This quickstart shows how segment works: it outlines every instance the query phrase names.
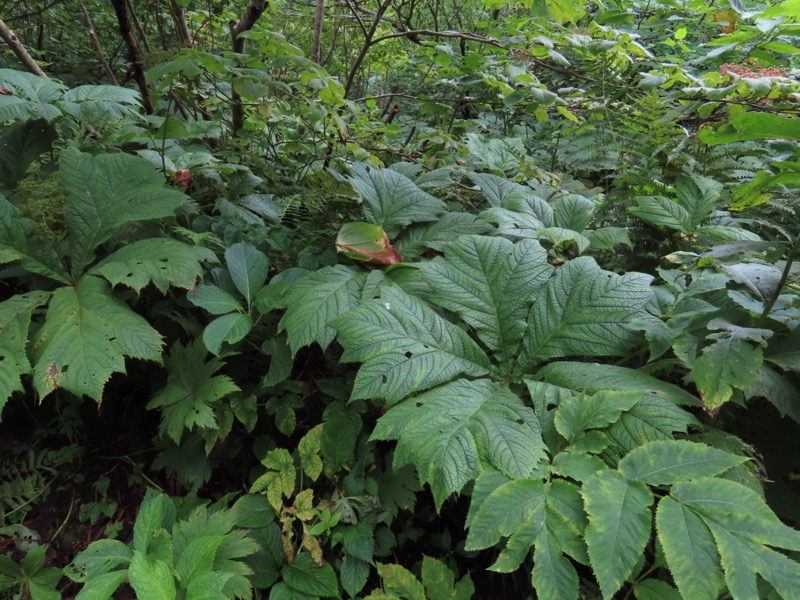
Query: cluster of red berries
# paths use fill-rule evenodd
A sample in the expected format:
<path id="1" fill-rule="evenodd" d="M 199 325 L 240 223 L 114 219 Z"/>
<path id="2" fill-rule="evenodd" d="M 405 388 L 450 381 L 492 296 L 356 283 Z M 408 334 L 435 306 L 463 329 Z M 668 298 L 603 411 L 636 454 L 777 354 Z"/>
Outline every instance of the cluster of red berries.
<path id="1" fill-rule="evenodd" d="M 788 71 L 785 69 L 776 67 L 759 69 L 751 69 L 743 65 L 737 64 L 725 64 L 720 67 L 720 73 L 723 75 L 734 74 L 740 77 L 748 78 L 771 77 L 784 77 L 788 75 Z"/>

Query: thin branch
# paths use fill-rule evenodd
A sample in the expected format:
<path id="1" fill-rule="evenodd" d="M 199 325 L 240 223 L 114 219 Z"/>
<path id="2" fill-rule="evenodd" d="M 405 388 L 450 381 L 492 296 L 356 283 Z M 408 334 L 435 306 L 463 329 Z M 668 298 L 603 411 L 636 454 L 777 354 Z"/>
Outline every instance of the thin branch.
<path id="1" fill-rule="evenodd" d="M 408 30 L 389 34 L 375 38 L 370 41 L 370 45 L 374 45 L 385 40 L 406 37 L 412 38 L 420 36 L 461 39 L 478 43 L 503 48 L 502 43 L 497 40 L 468 33 L 451 31 L 438 31 L 426 29 L 418 29 L 414 30 Z"/>
<path id="2" fill-rule="evenodd" d="M 45 73 L 29 53 L 11 29 L 0 19 L 0 36 L 29 72 L 42 77 L 46 77 Z"/>
<path id="3" fill-rule="evenodd" d="M 51 8 L 59 4 L 65 0 L 53 0 L 52 2 L 46 5 L 40 9 L 26 12 L 19 15 L 9 17 L 5 19 L 8 23 L 16 20 L 24 19 L 33 16 L 37 16 L 42 14 Z"/>
<path id="4" fill-rule="evenodd" d="M 80 0 L 80 5 L 89 28 L 88 33 L 96 50 L 97 54 L 106 73 L 106 74 L 113 85 L 118 86 L 120 85 L 106 58 L 95 30 L 93 22 L 83 0 Z"/>

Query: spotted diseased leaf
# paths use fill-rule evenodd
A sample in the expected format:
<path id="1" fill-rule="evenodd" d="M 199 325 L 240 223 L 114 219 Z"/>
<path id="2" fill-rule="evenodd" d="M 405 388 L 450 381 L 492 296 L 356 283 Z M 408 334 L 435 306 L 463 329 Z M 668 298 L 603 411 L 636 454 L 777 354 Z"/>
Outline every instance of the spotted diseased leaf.
<path id="1" fill-rule="evenodd" d="M 294 492 L 296 477 L 296 469 L 291 455 L 287 450 L 279 448 L 267 453 L 262 463 L 268 470 L 253 483 L 250 493 L 256 493 L 266 490 L 266 494 L 270 504 L 276 512 L 280 511 L 283 505 L 283 498 L 291 496 Z"/>
<path id="2" fill-rule="evenodd" d="M 138 241 L 120 248 L 91 270 L 106 278 L 114 286 L 122 284 L 133 289 L 138 293 L 151 282 L 163 295 L 171 286 L 187 289 L 194 289 L 197 281 L 204 273 L 203 262 L 214 263 L 218 261 L 213 252 L 205 248 L 194 246 L 175 240 L 163 237 Z"/>
<path id="3" fill-rule="evenodd" d="M 374 299 L 363 303 L 333 323 L 338 331 L 344 350 L 341 361 L 364 363 L 357 374 L 351 399 L 384 399 L 390 404 L 395 404 L 410 394 L 427 389 L 450 380 L 459 375 L 482 376 L 490 370 L 490 362 L 484 351 L 469 336 L 464 330 L 443 319 L 421 300 L 393 287 L 381 287 L 381 299 Z"/>
<path id="4" fill-rule="evenodd" d="M 735 331 L 731 331 L 712 335 L 706 337 L 715 341 L 706 348 L 693 364 L 692 371 L 706 409 L 713 411 L 719 408 L 732 397 L 734 388 L 743 389 L 758 379 L 758 370 L 763 361 L 763 352 L 761 348 L 750 343 Z"/>
<path id="5" fill-rule="evenodd" d="M 323 467 L 323 463 L 320 457 L 320 446 L 323 433 L 323 424 L 319 424 L 310 430 L 303 437 L 298 444 L 298 451 L 300 458 L 302 467 L 307 476 L 314 482 L 320 476 Z"/>
<path id="6" fill-rule="evenodd" d="M 218 423 L 215 411 L 220 400 L 238 391 L 239 387 L 228 376 L 215 374 L 224 366 L 223 360 L 213 358 L 207 361 L 207 352 L 200 340 L 196 340 L 185 347 L 179 342 L 172 346 L 166 365 L 169 374 L 167 385 L 157 393 L 147 405 L 148 409 L 161 409 L 160 435 L 169 435 L 178 445 L 185 430 L 192 431 L 196 428 L 207 429 L 215 429 Z"/>
<path id="7" fill-rule="evenodd" d="M 534 240 L 525 240 L 514 244 L 501 237 L 463 236 L 458 241 L 444 246 L 445 256 L 423 264 L 423 273 L 432 290 L 429 299 L 439 305 L 458 314 L 487 346 L 497 352 L 501 361 L 509 361 L 515 356 L 525 330 L 525 322 L 529 308 L 540 289 L 552 273 L 545 250 Z"/>
<path id="8" fill-rule="evenodd" d="M 613 471 L 601 471 L 585 482 L 582 491 L 589 523 L 584 534 L 592 567 L 605 599 L 611 599 L 632 573 L 633 568 L 643 553 L 651 532 L 651 516 L 650 507 L 653 502 L 653 496 L 644 483 L 637 481 L 629 481 L 620 473 Z"/>
<path id="9" fill-rule="evenodd" d="M 402 227 L 415 223 L 433 221 L 446 210 L 445 204 L 439 199 L 420 189 L 409 179 L 395 170 L 368 168 L 361 164 L 356 164 L 351 167 L 352 176 L 347 179 L 363 202 L 363 211 L 367 221 L 375 225 L 381 226 L 390 237 L 396 236 Z"/>
<path id="10" fill-rule="evenodd" d="M 125 372 L 124 357 L 129 357 L 160 362 L 162 342 L 160 336 L 144 319 L 115 297 L 105 282 L 95 277 L 88 276 L 81 279 L 76 286 L 62 287 L 54 292 L 43 324 L 38 332 L 32 348 L 34 386 L 42 398 L 60 387 L 78 396 L 85 395 L 101 403 L 104 386 L 112 374 Z"/>
<path id="11" fill-rule="evenodd" d="M 507 386 L 483 379 L 474 381 L 460 380 L 436 388 L 392 408 L 378 421 L 371 439 L 398 439 L 395 457 L 395 467 L 411 463 L 416 466 L 422 480 L 430 484 L 438 508 L 452 492 L 458 492 L 470 481 L 478 476 L 483 466 L 490 466 L 512 478 L 528 477 L 546 454 L 536 415 Z"/>
<path id="12" fill-rule="evenodd" d="M 392 245 L 387 234 L 380 226 L 362 222 L 352 222 L 344 224 L 338 233 L 336 243 L 337 251 L 354 260 L 375 265 L 389 265 L 403 262 L 403 258 Z"/>
<path id="13" fill-rule="evenodd" d="M 649 288 L 650 276 L 632 272 L 621 276 L 601 270 L 592 258 L 582 257 L 573 260 L 558 268 L 554 277 L 550 279 L 531 309 L 518 368 L 524 372 L 529 366 L 547 359 L 573 355 L 586 356 L 607 356 L 626 355 L 638 340 L 638 335 L 629 325 L 632 320 L 645 315 L 644 307 L 653 294 Z"/>
<path id="14" fill-rule="evenodd" d="M 356 306 L 361 296 L 360 292 L 366 278 L 365 274 L 341 265 L 331 267 L 326 267 L 304 277 L 292 285 L 285 298 L 286 312 L 278 325 L 280 331 L 286 330 L 290 347 L 294 355 L 300 348 L 316 342 L 324 349 L 332 342 L 337 332 L 330 326 L 330 322 Z"/>
<path id="15" fill-rule="evenodd" d="M 425 591 L 422 585 L 411 572 L 399 565 L 393 564 L 385 564 L 379 563 L 377 566 L 379 575 L 381 576 L 384 589 L 388 593 L 409 600 L 426 600 Z"/>

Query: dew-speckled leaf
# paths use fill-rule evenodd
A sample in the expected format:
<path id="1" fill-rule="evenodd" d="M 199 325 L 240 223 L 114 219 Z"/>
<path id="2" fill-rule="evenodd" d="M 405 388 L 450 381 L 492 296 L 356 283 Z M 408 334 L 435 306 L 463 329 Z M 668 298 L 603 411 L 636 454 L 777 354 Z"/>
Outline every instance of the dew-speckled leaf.
<path id="1" fill-rule="evenodd" d="M 482 465 L 491 466 L 510 477 L 519 478 L 529 476 L 545 454 L 536 416 L 507 386 L 483 379 L 472 381 L 462 379 L 436 388 L 392 408 L 378 421 L 371 439 L 398 440 L 395 458 L 395 466 L 412 463 L 417 467 L 421 479 L 430 483 L 438 507 L 452 492 L 458 492 L 480 473 Z"/>
<path id="2" fill-rule="evenodd" d="M 433 292 L 429 296 L 431 301 L 459 315 L 488 347 L 498 352 L 499 359 L 504 362 L 513 358 L 524 333 L 528 310 L 538 291 L 551 275 L 552 271 L 545 250 L 534 240 L 525 240 L 514 244 L 501 237 L 464 236 L 456 242 L 444 246 L 444 256 L 422 265 L 424 275 Z"/>
<path id="3" fill-rule="evenodd" d="M 633 568 L 643 553 L 651 534 L 651 505 L 654 497 L 643 482 L 629 481 L 620 473 L 613 471 L 603 471 L 586 481 L 581 491 L 589 521 L 585 534 L 591 564 L 602 591 L 604 599 L 610 600 L 632 573 Z"/>
<path id="4" fill-rule="evenodd" d="M 412 393 L 424 390 L 448 381 L 459 375 L 480 376 L 488 372 L 491 365 L 485 353 L 464 330 L 442 318 L 421 300 L 393 287 L 381 287 L 381 298 L 365 302 L 335 321 L 333 325 L 338 330 L 340 341 L 345 350 L 341 358 L 342 362 L 363 362 L 357 375 L 352 394 L 353 399 L 386 399 L 389 404 L 395 404 Z"/>
<path id="5" fill-rule="evenodd" d="M 292 285 L 283 299 L 287 309 L 279 324 L 279 331 L 286 330 L 290 346 L 294 355 L 301 348 L 316 342 L 324 349 L 332 342 L 337 332 L 329 326 L 330 322 L 356 306 L 361 296 L 360 291 L 366 277 L 365 273 L 340 265 L 331 267 L 326 267 L 304 277 Z"/>
<path id="6" fill-rule="evenodd" d="M 650 442 L 632 451 L 621 460 L 618 467 L 620 472 L 630 479 L 642 481 L 650 485 L 669 485 L 679 482 L 717 475 L 746 461 L 747 457 L 737 456 L 719 449 L 686 440 L 661 440 Z"/>

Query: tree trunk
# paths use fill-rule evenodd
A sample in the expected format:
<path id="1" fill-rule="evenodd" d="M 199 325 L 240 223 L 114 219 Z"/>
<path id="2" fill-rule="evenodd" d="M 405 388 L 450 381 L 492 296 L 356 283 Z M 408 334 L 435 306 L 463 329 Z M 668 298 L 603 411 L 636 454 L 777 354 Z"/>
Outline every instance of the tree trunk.
<path id="1" fill-rule="evenodd" d="M 321 48 L 322 27 L 323 23 L 325 4 L 325 0 L 316 0 L 314 19 L 312 34 L 311 58 L 317 65 L 322 65 Z"/>
<path id="2" fill-rule="evenodd" d="M 83 0 L 80 0 L 80 4 L 84 14 L 87 24 L 89 28 L 88 33 L 92 41 L 106 74 L 113 85 L 118 86 L 119 83 L 111 67 L 106 59 L 98 37 L 95 31 L 93 22 Z"/>
<path id="3" fill-rule="evenodd" d="M 187 23 L 184 9 L 174 0 L 170 0 L 170 7 L 176 30 L 177 37 L 181 43 L 186 46 L 192 46 L 192 38 Z"/>
<path id="4" fill-rule="evenodd" d="M 120 33 L 128 49 L 128 58 L 131 64 L 134 78 L 136 81 L 142 97 L 143 105 L 147 114 L 152 114 L 154 111 L 142 66 L 140 60 L 140 49 L 131 29 L 131 25 L 127 9 L 126 0 L 111 0 L 116 13 L 119 26 Z"/>
<path id="5" fill-rule="evenodd" d="M 34 74 L 42 77 L 46 77 L 46 75 L 33 58 L 27 51 L 14 33 L 13 33 L 0 18 L 0 36 L 20 61 L 27 70 Z"/>
<path id="6" fill-rule="evenodd" d="M 246 39 L 239 35 L 251 29 L 265 11 L 268 4 L 268 0 L 249 0 L 247 5 L 240 19 L 236 22 L 231 22 L 231 27 L 232 49 L 234 53 L 240 54 L 244 53 Z M 235 89 L 234 85 L 231 93 L 232 103 L 232 134 L 235 138 L 244 125 L 244 108 L 241 97 Z"/>

